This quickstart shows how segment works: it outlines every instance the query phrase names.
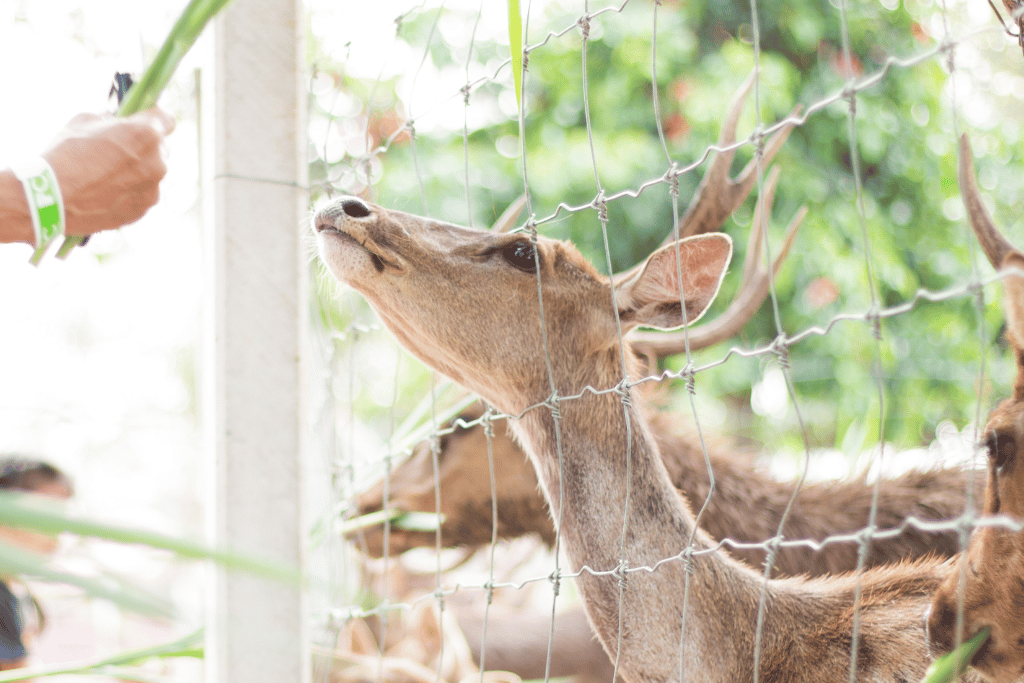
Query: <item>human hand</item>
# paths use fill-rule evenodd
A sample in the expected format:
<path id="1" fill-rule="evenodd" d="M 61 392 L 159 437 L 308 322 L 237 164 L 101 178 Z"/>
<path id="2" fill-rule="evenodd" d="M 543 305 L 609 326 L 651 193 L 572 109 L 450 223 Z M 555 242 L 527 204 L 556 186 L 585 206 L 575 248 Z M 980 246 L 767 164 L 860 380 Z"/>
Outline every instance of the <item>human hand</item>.
<path id="1" fill-rule="evenodd" d="M 64 205 L 66 234 L 82 236 L 132 223 L 140 218 L 159 199 L 159 182 L 167 172 L 160 150 L 161 142 L 175 127 L 175 119 L 157 107 L 124 118 L 81 113 L 69 121 L 43 155 L 56 173 Z"/>

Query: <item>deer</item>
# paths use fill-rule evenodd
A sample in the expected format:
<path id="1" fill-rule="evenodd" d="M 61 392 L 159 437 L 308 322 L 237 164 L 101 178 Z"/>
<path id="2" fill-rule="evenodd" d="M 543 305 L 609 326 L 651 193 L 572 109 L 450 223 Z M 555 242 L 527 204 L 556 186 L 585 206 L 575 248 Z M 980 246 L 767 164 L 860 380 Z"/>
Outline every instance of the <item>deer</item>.
<path id="1" fill-rule="evenodd" d="M 1006 337 L 1017 361 L 1017 371 L 1012 395 L 994 408 L 982 433 L 984 449 L 987 455 L 987 475 L 982 513 L 984 518 L 1007 516 L 1017 521 L 1017 529 L 996 525 L 979 526 L 972 534 L 966 551 L 957 558 L 955 568 L 936 590 L 927 619 L 929 636 L 935 652 L 946 652 L 985 627 L 991 628 L 990 635 L 970 662 L 989 682 L 1002 683 L 1018 680 L 1024 673 L 1024 536 L 1018 527 L 1024 516 L 1024 472 L 1021 448 L 1024 444 L 1024 254 L 1003 236 L 982 203 L 975 179 L 973 159 L 966 133 L 960 140 L 958 174 L 969 222 L 989 261 L 996 270 L 1003 273 L 1003 308 L 1006 320 Z M 958 614 L 962 614 L 962 631 L 958 631 Z"/>
<path id="2" fill-rule="evenodd" d="M 697 321 L 716 297 L 732 256 L 732 239 L 723 233 L 696 234 L 661 247 L 634 269 L 604 277 L 569 243 L 532 233 L 494 233 L 387 209 L 356 197 L 340 196 L 317 208 L 312 218 L 319 254 L 329 273 L 364 296 L 393 336 L 413 355 L 513 419 L 509 422 L 534 466 L 591 627 L 627 683 L 676 680 L 745 681 L 910 681 L 922 676 L 931 656 L 921 617 L 948 568 L 936 557 L 823 578 L 769 578 L 733 557 L 697 525 L 694 512 L 672 482 L 649 426 L 648 409 L 636 388 L 644 366 L 625 336 L 636 327 L 674 330 Z"/>

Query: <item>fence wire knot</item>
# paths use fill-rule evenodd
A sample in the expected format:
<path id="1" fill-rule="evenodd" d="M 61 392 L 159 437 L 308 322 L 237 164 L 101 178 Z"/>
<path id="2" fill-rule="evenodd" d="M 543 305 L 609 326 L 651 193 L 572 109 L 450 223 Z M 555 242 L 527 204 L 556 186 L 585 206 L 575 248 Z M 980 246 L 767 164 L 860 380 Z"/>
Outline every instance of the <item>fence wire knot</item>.
<path id="1" fill-rule="evenodd" d="M 751 134 L 750 138 L 750 142 L 754 148 L 755 159 L 761 159 L 764 157 L 766 136 L 764 126 L 759 124 Z"/>
<path id="2" fill-rule="evenodd" d="M 494 437 L 493 423 L 493 412 L 491 407 L 488 406 L 480 419 L 480 423 L 483 427 L 485 436 L 489 442 Z"/>
<path id="3" fill-rule="evenodd" d="M 628 408 L 631 404 L 630 385 L 627 378 L 623 378 L 614 388 L 614 392 L 619 396 L 623 406 Z"/>
<path id="4" fill-rule="evenodd" d="M 522 54 L 522 69 L 524 72 L 528 70 L 529 62 L 529 50 L 524 48 Z"/>
<path id="5" fill-rule="evenodd" d="M 674 199 L 678 198 L 679 194 L 679 179 L 678 166 L 674 160 L 666 173 L 666 178 L 668 179 L 670 186 L 669 190 L 670 196 Z"/>
<path id="6" fill-rule="evenodd" d="M 561 577 L 561 568 L 557 568 L 549 575 L 548 580 L 552 583 L 553 596 L 556 597 L 558 596 L 560 591 Z"/>
<path id="7" fill-rule="evenodd" d="M 471 85 L 467 83 L 460 90 L 460 94 L 463 96 L 464 106 L 468 107 L 470 98 L 471 90 Z"/>
<path id="8" fill-rule="evenodd" d="M 559 404 L 560 399 L 556 390 L 544 401 L 543 405 L 547 407 L 549 410 L 553 419 L 557 422 L 561 419 Z"/>
<path id="9" fill-rule="evenodd" d="M 591 206 L 597 210 L 599 220 L 603 223 L 607 223 L 608 219 L 608 215 L 607 202 L 605 198 L 603 189 L 592 202 Z"/>
<path id="10" fill-rule="evenodd" d="M 530 234 L 530 239 L 532 244 L 536 245 L 538 236 L 537 223 L 535 214 L 531 214 L 524 226 L 524 230 Z"/>
<path id="11" fill-rule="evenodd" d="M 695 367 L 692 359 L 687 362 L 685 367 L 679 373 L 680 378 L 684 378 L 686 390 L 692 395 L 696 395 L 695 378 Z"/>
<path id="12" fill-rule="evenodd" d="M 864 527 L 855 534 L 855 537 L 859 546 L 859 556 L 864 556 L 869 552 L 871 543 L 873 540 L 875 535 L 878 530 L 877 526 L 872 524 Z"/>
<path id="13" fill-rule="evenodd" d="M 618 579 L 618 584 L 620 591 L 624 591 L 626 587 L 627 579 L 628 562 L 623 559 L 615 569 L 612 574 Z"/>
<path id="14" fill-rule="evenodd" d="M 985 305 L 984 298 L 984 290 L 981 282 L 972 279 L 967 285 L 967 293 L 973 298 L 975 307 L 981 311 Z"/>
<path id="15" fill-rule="evenodd" d="M 952 74 L 955 67 L 955 58 L 956 44 L 955 40 L 951 39 L 947 36 L 942 40 L 938 50 L 946 55 L 947 67 L 950 71 L 948 72 Z"/>
<path id="16" fill-rule="evenodd" d="M 779 334 L 773 341 L 770 347 L 770 351 L 774 356 L 782 369 L 788 369 L 790 366 L 788 347 L 785 334 Z"/>
<path id="17" fill-rule="evenodd" d="M 857 88 L 853 85 L 848 85 L 843 91 L 843 98 L 849 101 L 849 110 L 851 117 L 856 117 L 857 111 L 856 97 L 857 93 Z"/>
<path id="18" fill-rule="evenodd" d="M 683 569 L 687 576 L 693 576 L 694 572 L 694 545 L 690 544 L 678 555 L 678 557 L 682 563 Z"/>
<path id="19" fill-rule="evenodd" d="M 580 26 L 583 39 L 585 41 L 589 38 L 590 26 L 590 18 L 585 15 L 579 18 L 576 25 Z"/>
<path id="20" fill-rule="evenodd" d="M 871 326 L 872 335 L 876 341 L 882 341 L 880 308 L 876 305 L 872 305 L 865 314 L 865 321 L 868 322 Z"/>

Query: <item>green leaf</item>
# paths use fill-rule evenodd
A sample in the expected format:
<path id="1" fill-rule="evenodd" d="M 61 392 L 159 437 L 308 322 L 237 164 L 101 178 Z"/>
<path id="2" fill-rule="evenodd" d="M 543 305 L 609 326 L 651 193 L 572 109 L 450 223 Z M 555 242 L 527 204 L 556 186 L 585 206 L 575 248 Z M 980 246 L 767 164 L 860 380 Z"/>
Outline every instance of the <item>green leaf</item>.
<path id="1" fill-rule="evenodd" d="M 921 683 L 951 683 L 960 679 L 972 658 L 988 638 L 991 628 L 986 626 L 970 639 L 964 642 L 956 649 L 936 659 L 928 669 Z"/>
<path id="2" fill-rule="evenodd" d="M 445 519 L 445 515 L 438 513 L 416 512 L 408 512 L 397 517 L 393 522 L 394 526 L 404 530 L 413 531 L 433 532 L 437 531 Z"/>
<path id="3" fill-rule="evenodd" d="M 371 513 L 347 520 L 339 528 L 339 534 L 347 535 L 358 530 L 390 522 L 396 527 L 411 531 L 436 531 L 444 521 L 444 515 L 435 513 L 413 512 L 404 512 L 396 507 Z"/>
<path id="4" fill-rule="evenodd" d="M 142 663 L 149 659 L 183 657 L 204 658 L 204 632 L 201 628 L 181 638 L 170 642 L 146 648 L 134 650 L 95 660 L 74 663 L 24 668 L 0 673 L 0 683 L 5 683 L 46 676 L 89 673 L 115 675 L 121 678 L 133 680 L 140 680 L 138 671 L 121 667 Z"/>
<path id="5" fill-rule="evenodd" d="M 209 21 L 231 1 L 229 0 L 192 0 L 186 7 L 158 52 L 139 80 L 129 90 L 118 112 L 118 116 L 128 116 L 155 105 L 162 91 L 185 55 L 192 47 Z"/>
<path id="6" fill-rule="evenodd" d="M 109 600 L 125 608 L 148 615 L 169 617 L 174 615 L 173 606 L 165 599 L 142 590 L 114 577 L 89 578 L 51 568 L 47 563 L 47 558 L 43 556 L 0 541 L 0 574 L 11 575 L 28 575 L 42 580 L 77 586 L 92 595 Z"/>
<path id="7" fill-rule="evenodd" d="M 521 88 L 523 47 L 522 42 L 522 22 L 520 13 L 519 0 L 508 0 L 509 34 L 509 44 L 517 105 L 521 105 Z"/>
<path id="8" fill-rule="evenodd" d="M 181 61 L 194 44 L 209 21 L 231 1 L 229 0 L 191 0 L 180 16 L 152 61 L 139 79 L 128 91 L 118 111 L 118 116 L 126 117 L 154 106 Z M 56 255 L 59 259 L 64 257 L 84 239 L 79 236 L 67 236 Z"/>
<path id="9" fill-rule="evenodd" d="M 40 498 L 3 490 L 0 494 L 0 524 L 51 534 L 67 531 L 81 535 L 97 537 L 116 542 L 139 544 L 171 551 L 180 556 L 191 559 L 211 559 L 230 569 L 239 569 L 267 578 L 289 582 L 297 582 L 301 579 L 296 569 L 227 550 L 211 548 L 203 544 L 158 533 L 103 523 L 71 516 L 54 506 L 41 504 Z"/>

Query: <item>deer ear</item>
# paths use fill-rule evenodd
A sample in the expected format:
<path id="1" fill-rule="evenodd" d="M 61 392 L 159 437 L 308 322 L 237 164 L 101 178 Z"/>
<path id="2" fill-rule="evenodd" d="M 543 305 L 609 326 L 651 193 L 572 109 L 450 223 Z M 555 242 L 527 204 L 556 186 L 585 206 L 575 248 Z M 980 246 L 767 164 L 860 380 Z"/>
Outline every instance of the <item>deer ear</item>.
<path id="1" fill-rule="evenodd" d="M 722 233 L 711 233 L 687 238 L 666 246 L 653 253 L 643 264 L 617 277 L 615 283 L 617 306 L 621 322 L 628 325 L 639 325 L 663 329 L 674 329 L 694 322 L 701 317 L 717 294 L 732 255 L 732 240 Z M 685 304 L 685 319 L 680 301 L 680 290 Z M 680 284 L 679 273 L 683 276 Z"/>

